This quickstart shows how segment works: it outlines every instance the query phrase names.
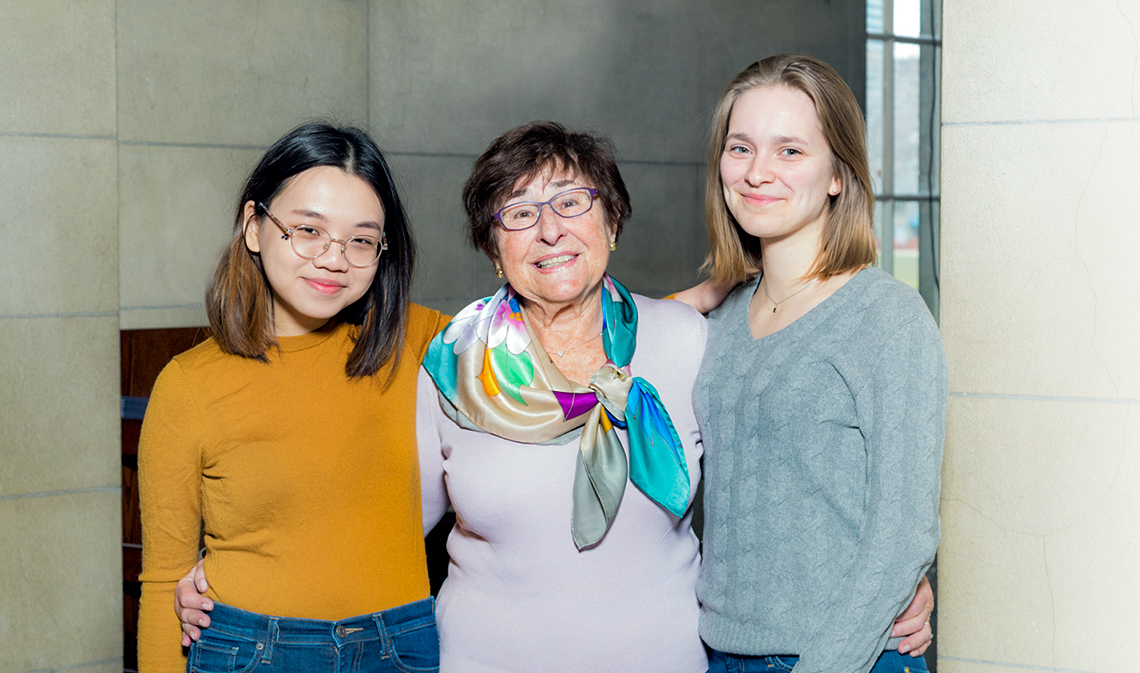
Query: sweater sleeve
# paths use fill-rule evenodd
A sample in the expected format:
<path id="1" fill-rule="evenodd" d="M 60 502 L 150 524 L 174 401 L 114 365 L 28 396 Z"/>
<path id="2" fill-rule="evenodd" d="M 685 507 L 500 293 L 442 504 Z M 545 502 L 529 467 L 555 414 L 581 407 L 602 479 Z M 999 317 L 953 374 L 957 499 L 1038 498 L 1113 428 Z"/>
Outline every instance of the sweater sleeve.
<path id="1" fill-rule="evenodd" d="M 859 541 L 850 569 L 834 595 L 820 625 L 801 654 L 794 673 L 867 673 L 884 650 L 894 618 L 903 610 L 933 559 L 941 536 L 938 512 L 947 387 L 945 358 L 938 329 L 925 312 L 887 336 L 876 356 L 869 361 L 868 382 L 855 392 L 857 413 L 867 455 L 866 497 Z"/>
<path id="2" fill-rule="evenodd" d="M 139 480 L 143 541 L 143 558 L 138 643 L 139 670 L 143 673 L 179 673 L 186 670 L 186 660 L 180 643 L 181 633 L 179 621 L 173 609 L 174 588 L 178 580 L 197 562 L 201 523 L 201 432 L 200 411 L 188 391 L 183 371 L 177 362 L 171 362 L 160 374 L 152 393 L 143 425 L 139 448 Z"/>
<path id="3" fill-rule="evenodd" d="M 417 443 L 419 452 L 423 525 L 423 532 L 426 537 L 446 513 L 449 501 L 444 480 L 440 425 L 441 411 L 434 382 L 426 371 L 421 366 L 418 376 L 416 408 Z"/>

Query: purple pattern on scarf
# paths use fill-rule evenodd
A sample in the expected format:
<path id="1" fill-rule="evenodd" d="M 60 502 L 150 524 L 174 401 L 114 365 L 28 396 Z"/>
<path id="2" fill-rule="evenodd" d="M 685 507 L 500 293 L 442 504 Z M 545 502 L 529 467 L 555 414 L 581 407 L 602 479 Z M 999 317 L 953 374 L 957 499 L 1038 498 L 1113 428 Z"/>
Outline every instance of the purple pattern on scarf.
<path id="1" fill-rule="evenodd" d="M 577 417 L 591 410 L 597 403 L 597 397 L 595 393 L 579 393 L 556 391 L 551 391 L 562 407 L 564 414 L 564 418 L 567 420 Z"/>

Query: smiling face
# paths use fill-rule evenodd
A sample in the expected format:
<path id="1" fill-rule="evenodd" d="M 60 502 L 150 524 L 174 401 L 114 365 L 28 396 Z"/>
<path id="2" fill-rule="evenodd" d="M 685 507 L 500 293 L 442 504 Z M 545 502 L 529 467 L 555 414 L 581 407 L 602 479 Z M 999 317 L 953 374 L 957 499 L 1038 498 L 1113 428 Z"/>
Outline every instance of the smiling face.
<path id="1" fill-rule="evenodd" d="M 813 101 L 803 92 L 781 85 L 766 85 L 751 89 L 740 95 L 732 108 L 725 145 L 720 160 L 720 172 L 724 198 L 729 211 L 744 231 L 765 241 L 804 237 L 819 238 L 828 213 L 829 197 L 838 194 L 842 186 L 833 168 L 832 154 L 825 137 Z"/>
<path id="2" fill-rule="evenodd" d="M 311 260 L 298 256 L 280 228 L 269 217 L 260 216 L 253 201 L 246 203 L 244 213 L 246 246 L 251 252 L 260 253 L 263 268 L 273 296 L 274 336 L 295 336 L 312 332 L 365 295 L 374 280 L 377 264 L 362 268 L 352 267 L 346 262 L 339 243 L 333 242 L 325 253 Z M 323 229 L 336 239 L 346 240 L 355 235 L 365 235 L 380 239 L 383 230 L 384 214 L 379 198 L 367 182 L 336 167 L 318 166 L 295 175 L 266 207 L 288 228 L 312 224 Z"/>
<path id="3" fill-rule="evenodd" d="M 498 226 L 495 235 L 499 262 L 507 279 L 519 295 L 542 311 L 552 315 L 562 308 L 581 304 L 595 297 L 600 290 L 610 255 L 611 231 L 606 222 L 606 210 L 596 197 L 593 207 L 584 214 L 570 218 L 563 218 L 545 205 L 536 225 L 523 231 L 507 231 Z M 501 207 L 521 202 L 543 202 L 562 192 L 579 187 L 593 187 L 566 170 L 543 171 L 528 182 L 520 181 Z"/>

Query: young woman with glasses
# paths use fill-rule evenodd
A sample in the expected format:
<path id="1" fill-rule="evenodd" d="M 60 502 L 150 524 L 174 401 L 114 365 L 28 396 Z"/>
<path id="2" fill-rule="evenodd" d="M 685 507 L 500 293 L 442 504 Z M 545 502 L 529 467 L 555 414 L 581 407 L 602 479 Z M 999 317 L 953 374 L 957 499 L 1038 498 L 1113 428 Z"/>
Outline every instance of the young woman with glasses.
<path id="1" fill-rule="evenodd" d="M 140 442 L 140 479 L 144 548 L 139 636 L 139 668 L 145 672 L 270 670 L 277 671 L 432 671 L 438 667 L 438 639 L 424 556 L 414 410 L 417 370 L 429 341 L 447 322 L 438 313 L 408 302 L 413 263 L 413 242 L 388 166 L 375 144 L 358 129 L 309 123 L 274 143 L 248 178 L 238 201 L 231 242 L 221 257 L 205 301 L 213 338 L 176 358 L 162 372 L 152 394 Z M 179 645 L 180 622 L 171 610 L 176 582 L 198 561 L 200 533 L 205 542 L 212 624 L 185 657 Z"/>

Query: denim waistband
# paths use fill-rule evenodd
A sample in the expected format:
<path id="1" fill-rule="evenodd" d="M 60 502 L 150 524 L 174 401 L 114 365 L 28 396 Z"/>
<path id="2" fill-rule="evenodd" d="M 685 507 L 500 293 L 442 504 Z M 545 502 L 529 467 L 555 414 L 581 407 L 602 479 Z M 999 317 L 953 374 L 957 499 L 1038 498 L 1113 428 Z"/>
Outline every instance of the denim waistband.
<path id="1" fill-rule="evenodd" d="M 259 641 L 301 643 L 313 643 L 332 642 L 339 645 L 380 638 L 387 638 L 434 622 L 435 602 L 433 597 L 375 613 L 334 621 L 270 616 L 250 612 L 215 602 L 213 610 L 209 613 L 210 621 L 209 631 L 222 632 Z"/>

